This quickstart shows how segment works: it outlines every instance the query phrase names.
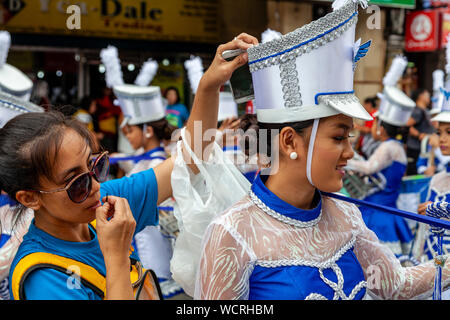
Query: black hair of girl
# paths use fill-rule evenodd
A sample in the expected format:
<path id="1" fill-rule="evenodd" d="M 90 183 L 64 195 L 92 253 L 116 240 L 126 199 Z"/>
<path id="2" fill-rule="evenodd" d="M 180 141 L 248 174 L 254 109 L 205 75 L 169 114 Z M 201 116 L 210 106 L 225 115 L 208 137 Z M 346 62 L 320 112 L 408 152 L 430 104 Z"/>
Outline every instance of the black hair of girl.
<path id="1" fill-rule="evenodd" d="M 240 128 L 244 134 L 243 139 L 241 139 L 241 148 L 247 156 L 252 156 L 255 149 L 250 147 L 256 145 L 256 152 L 261 153 L 271 158 L 272 150 L 272 144 L 273 140 L 284 127 L 292 127 L 298 134 L 303 136 L 306 129 L 314 124 L 314 120 L 307 120 L 298 122 L 278 123 L 262 123 L 257 121 L 256 115 L 252 114 L 246 114 L 240 117 Z M 268 135 L 264 139 L 268 142 L 264 145 L 266 150 L 260 150 L 260 140 L 262 137 L 263 132 Z"/>
<path id="2" fill-rule="evenodd" d="M 86 142 L 86 147 L 90 147 L 93 153 L 98 152 L 98 146 L 87 128 L 76 120 L 72 119 L 58 111 L 51 111 L 42 113 L 26 113 L 18 116 L 10 120 L 4 127 L 0 129 L 0 189 L 6 192 L 10 198 L 16 201 L 16 192 L 23 190 L 34 190 L 39 189 L 40 181 L 40 177 L 46 177 L 49 181 L 54 181 L 54 172 L 53 170 L 58 153 L 63 141 L 64 131 L 70 128 L 79 134 Z M 20 216 L 26 208 L 20 204 L 16 208 L 16 215 Z"/>
<path id="3" fill-rule="evenodd" d="M 151 122 L 146 123 L 147 126 L 151 126 L 153 129 L 155 136 L 160 140 L 171 140 L 172 134 L 177 128 L 170 125 L 167 120 L 164 118 L 163 119 Z M 144 124 L 139 124 L 138 127 L 140 127 L 142 131 L 143 130 Z"/>
<path id="4" fill-rule="evenodd" d="M 417 102 L 417 100 L 421 94 L 425 92 L 426 91 L 428 90 L 425 88 L 418 88 L 414 90 L 411 94 L 411 99 L 415 102 Z"/>
<path id="5" fill-rule="evenodd" d="M 402 142 L 406 142 L 407 135 L 408 131 L 408 128 L 399 126 L 392 125 L 381 120 L 380 124 L 384 129 L 387 135 L 391 138 L 398 140 Z"/>
<path id="6" fill-rule="evenodd" d="M 177 104 L 180 103 L 181 100 L 180 95 L 178 88 L 174 87 L 175 86 L 171 86 L 167 88 L 165 92 L 165 97 L 167 97 L 167 93 L 171 90 L 174 90 L 176 93 L 177 97 L 176 102 Z"/>

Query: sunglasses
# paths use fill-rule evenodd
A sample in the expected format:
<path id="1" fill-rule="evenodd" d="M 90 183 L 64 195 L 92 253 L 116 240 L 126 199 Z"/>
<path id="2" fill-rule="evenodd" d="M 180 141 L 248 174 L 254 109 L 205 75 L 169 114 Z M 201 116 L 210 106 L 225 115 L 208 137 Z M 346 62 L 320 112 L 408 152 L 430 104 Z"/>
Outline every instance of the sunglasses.
<path id="1" fill-rule="evenodd" d="M 52 190 L 47 191 L 37 190 L 38 192 L 47 194 L 59 192 L 66 191 L 71 201 L 78 203 L 85 201 L 88 197 L 92 189 L 92 176 L 99 183 L 106 181 L 109 171 L 109 158 L 108 153 L 109 152 L 105 151 L 98 156 L 95 160 L 92 167 L 89 172 L 83 173 L 75 177 L 63 188 Z"/>

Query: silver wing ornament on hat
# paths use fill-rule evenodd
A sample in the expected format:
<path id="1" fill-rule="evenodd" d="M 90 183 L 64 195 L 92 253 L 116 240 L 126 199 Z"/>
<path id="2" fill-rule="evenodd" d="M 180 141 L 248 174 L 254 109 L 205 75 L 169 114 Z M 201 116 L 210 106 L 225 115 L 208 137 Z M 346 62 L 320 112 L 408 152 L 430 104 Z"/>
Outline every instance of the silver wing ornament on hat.
<path id="1" fill-rule="evenodd" d="M 259 121 L 269 123 L 279 123 L 301 121 L 326 117 L 342 113 L 351 117 L 367 120 L 372 120 L 371 116 L 360 103 L 353 90 L 353 80 L 355 63 L 366 55 L 371 42 L 366 42 L 355 51 L 355 31 L 359 4 L 367 7 L 367 1 L 338 0 L 333 3 L 334 11 L 321 18 L 279 37 L 248 49 L 250 70 L 252 74 L 255 96 L 256 113 Z"/>

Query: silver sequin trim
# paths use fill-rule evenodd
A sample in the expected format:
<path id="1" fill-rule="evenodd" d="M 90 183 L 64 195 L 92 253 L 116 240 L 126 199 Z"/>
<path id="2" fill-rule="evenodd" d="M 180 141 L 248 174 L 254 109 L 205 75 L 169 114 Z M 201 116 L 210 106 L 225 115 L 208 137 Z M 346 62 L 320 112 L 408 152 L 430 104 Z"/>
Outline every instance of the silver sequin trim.
<path id="1" fill-rule="evenodd" d="M 258 70 L 289 61 L 318 48 L 336 39 L 357 22 L 357 13 L 358 5 L 351 1 L 348 4 L 337 10 L 332 12 L 321 18 L 291 32 L 279 38 L 273 40 L 248 49 L 250 71 L 254 72 Z"/>
<path id="2" fill-rule="evenodd" d="M 338 107 L 340 106 L 342 107 L 350 105 L 348 104 L 356 103 L 360 104 L 360 102 L 356 96 L 352 93 L 344 94 L 338 94 L 320 95 L 317 99 L 318 103 L 320 104 L 333 105 Z"/>
<path id="3" fill-rule="evenodd" d="M 283 63 L 279 65 L 281 82 L 284 101 L 284 105 L 286 108 L 299 107 L 302 105 L 301 95 L 300 90 L 298 74 L 296 67 L 295 60 L 290 60 L 290 61 Z"/>
<path id="4" fill-rule="evenodd" d="M 305 228 L 311 227 L 315 225 L 320 221 L 322 214 L 322 210 L 321 210 L 319 215 L 316 219 L 309 221 L 305 222 L 290 218 L 279 213 L 275 211 L 267 206 L 250 190 L 249 193 L 250 198 L 255 205 L 262 210 L 267 214 L 279 221 L 296 227 Z"/>
<path id="5" fill-rule="evenodd" d="M 40 107 L 28 101 L 23 100 L 18 98 L 17 97 L 5 92 L 0 92 L 0 107 L 11 109 L 22 113 L 33 112 L 43 112 L 44 110 Z"/>
<path id="6" fill-rule="evenodd" d="M 337 251 L 334 256 L 326 261 L 322 262 L 307 261 L 302 259 L 287 260 L 289 259 L 276 260 L 257 261 L 256 265 L 269 268 L 284 266 L 303 266 L 314 267 L 318 269 L 320 277 L 334 292 L 333 300 L 343 299 L 344 300 L 349 300 L 354 299 L 356 295 L 359 291 L 367 286 L 367 281 L 360 281 L 353 289 L 349 296 L 346 295 L 343 290 L 344 284 L 344 279 L 342 271 L 336 262 L 341 258 L 344 253 L 354 246 L 355 238 L 352 238 L 351 240 Z M 331 268 L 336 275 L 338 282 L 336 283 L 327 278 L 323 274 L 323 270 Z M 322 300 L 326 299 L 323 295 L 316 293 L 311 293 L 306 298 L 306 300 Z"/>

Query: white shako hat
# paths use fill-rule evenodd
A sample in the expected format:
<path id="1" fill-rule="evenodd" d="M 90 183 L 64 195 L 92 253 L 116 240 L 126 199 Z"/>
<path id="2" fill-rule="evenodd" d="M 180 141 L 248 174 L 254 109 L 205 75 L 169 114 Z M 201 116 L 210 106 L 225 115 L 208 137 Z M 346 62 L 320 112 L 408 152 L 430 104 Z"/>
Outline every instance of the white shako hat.
<path id="1" fill-rule="evenodd" d="M 33 81 L 21 71 L 15 67 L 7 63 L 6 62 L 11 42 L 11 37 L 9 31 L 0 31 L 0 91 L 5 92 L 12 95 L 24 100 L 29 101 L 33 87 Z"/>
<path id="2" fill-rule="evenodd" d="M 100 53 L 101 58 L 106 70 L 106 78 L 107 86 L 113 89 L 113 91 L 118 100 L 121 109 L 124 115 L 124 120 L 120 125 L 121 128 L 127 124 L 132 125 L 143 124 L 149 122 L 160 120 L 165 118 L 165 108 L 162 97 L 160 87 L 156 86 L 149 86 L 155 75 L 158 69 L 158 65 L 156 61 L 150 59 L 145 62 L 142 67 L 139 74 L 136 79 L 134 84 L 126 84 L 123 80 L 120 62 L 117 47 L 109 46 Z"/>
<path id="3" fill-rule="evenodd" d="M 383 93 L 377 95 L 381 99 L 379 111 L 377 116 L 382 121 L 395 126 L 405 126 L 412 113 L 416 103 L 402 91 L 396 87 L 398 81 L 401 77 L 408 63 L 407 59 L 403 55 L 398 55 L 393 59 L 390 67 L 383 80 L 384 87 Z"/>
<path id="4" fill-rule="evenodd" d="M 355 63 L 360 57 L 364 56 L 370 41 L 360 46 L 354 39 L 358 12 L 358 2 L 367 7 L 367 2 L 360 0 L 336 0 L 333 4 L 334 11 L 323 17 L 278 38 L 262 43 L 247 50 L 249 57 L 249 65 L 252 75 L 255 97 L 256 113 L 259 122 L 268 123 L 277 123 L 294 122 L 321 118 L 342 113 L 352 117 L 367 120 L 372 120 L 371 116 L 360 103 L 354 94 L 353 87 L 353 79 Z"/>
<path id="5" fill-rule="evenodd" d="M 238 107 L 233 97 L 232 92 L 226 91 L 221 91 L 219 95 L 218 121 L 222 121 L 228 118 L 232 118 L 233 117 L 237 118 L 238 116 Z"/>
<path id="6" fill-rule="evenodd" d="M 314 119 L 308 150 L 306 174 L 310 184 L 314 186 L 311 173 L 312 159 L 317 129 L 321 118 L 341 114 L 364 120 L 373 120 L 354 94 L 353 85 L 353 79 L 356 62 L 367 53 L 370 41 L 361 45 L 359 40 L 355 42 L 355 31 L 359 4 L 367 8 L 367 0 L 335 0 L 332 5 L 333 11 L 325 16 L 280 37 L 247 49 L 254 88 L 256 113 L 258 122 L 265 123 L 276 123 L 297 122 Z"/>
<path id="7" fill-rule="evenodd" d="M 2 128 L 8 121 L 17 116 L 24 113 L 33 112 L 44 112 L 44 109 L 26 100 L 24 100 L 10 94 L 0 91 L 0 128 Z"/>
<path id="8" fill-rule="evenodd" d="M 442 106 L 444 95 L 441 90 L 444 86 L 444 84 L 445 74 L 443 70 L 438 69 L 438 70 L 433 71 L 432 75 L 433 81 L 433 94 L 431 99 L 432 105 L 432 109 L 430 110 L 430 114 L 433 115 L 438 114 L 440 111 Z"/>
<path id="9" fill-rule="evenodd" d="M 446 61 L 445 70 L 447 79 L 446 80 L 444 86 L 439 89 L 442 95 L 438 105 L 439 113 L 434 117 L 430 120 L 434 121 L 450 123 L 450 46 L 449 42 L 450 40 L 450 35 L 447 36 L 446 55 Z"/>
<path id="10" fill-rule="evenodd" d="M 124 84 L 125 85 L 114 86 L 113 90 L 120 104 L 120 106 L 125 117 L 125 119 L 121 126 L 127 124 L 132 125 L 143 124 L 148 122 L 157 121 L 165 118 L 165 108 L 162 97 L 160 87 L 156 86 L 152 86 L 142 87 L 134 85 Z"/>

